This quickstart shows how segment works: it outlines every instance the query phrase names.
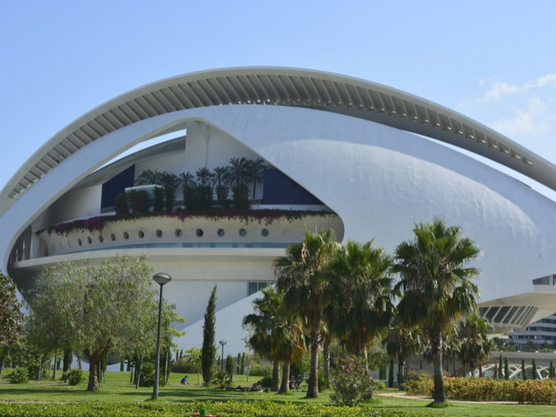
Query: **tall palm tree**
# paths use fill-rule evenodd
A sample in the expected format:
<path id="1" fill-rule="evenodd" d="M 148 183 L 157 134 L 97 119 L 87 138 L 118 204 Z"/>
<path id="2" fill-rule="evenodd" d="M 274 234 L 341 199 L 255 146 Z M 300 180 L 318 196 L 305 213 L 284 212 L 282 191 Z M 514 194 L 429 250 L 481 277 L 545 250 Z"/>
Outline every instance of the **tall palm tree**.
<path id="1" fill-rule="evenodd" d="M 460 342 L 459 359 L 464 363 L 469 364 L 471 372 L 478 364 L 479 368 L 479 376 L 483 378 L 482 365 L 484 359 L 490 358 L 490 351 L 495 349 L 495 344 L 487 335 L 491 327 L 484 319 L 474 314 L 467 317 L 464 321 L 460 321 L 458 331 L 458 338 Z"/>
<path id="2" fill-rule="evenodd" d="M 187 188 L 195 185 L 194 176 L 188 172 L 182 172 L 179 176 L 182 186 L 182 191 L 184 195 L 184 199 L 185 197 Z"/>
<path id="3" fill-rule="evenodd" d="M 171 187 L 177 190 L 181 182 L 180 178 L 175 174 L 164 171 L 161 175 L 159 182 L 159 184 L 167 188 L 167 187 Z"/>
<path id="4" fill-rule="evenodd" d="M 417 224 L 414 229 L 414 240 L 404 242 L 397 247 L 395 254 L 396 261 L 393 270 L 399 273 L 401 279 L 395 287 L 402 295 L 397 309 L 403 322 L 410 326 L 419 325 L 430 342 L 434 365 L 434 403 L 446 403 L 442 369 L 443 353 L 442 337 L 445 330 L 458 318 L 476 311 L 476 297 L 479 289 L 471 280 L 480 273 L 477 268 L 464 266 L 480 255 L 480 250 L 471 239 L 462 236 L 462 230 L 459 226 L 446 227 L 442 220 L 435 218 L 432 224 L 426 223 Z"/>
<path id="5" fill-rule="evenodd" d="M 216 195 L 218 201 L 223 201 L 227 199 L 228 187 L 227 189 L 229 178 L 229 167 L 222 167 L 218 166 L 213 169 L 213 182 L 215 186 Z"/>
<path id="6" fill-rule="evenodd" d="M 367 348 L 381 332 L 385 332 L 393 317 L 394 307 L 392 301 L 392 279 L 388 273 L 392 262 L 383 249 L 372 248 L 372 241 L 362 244 L 349 240 L 344 247 L 338 251 L 338 255 L 329 266 L 332 273 L 329 288 L 332 292 L 331 297 L 334 301 L 328 308 L 332 310 L 328 316 L 333 320 L 329 324 L 340 340 L 345 346 L 347 351 L 363 358 L 368 374 L 367 355 Z"/>
<path id="7" fill-rule="evenodd" d="M 156 170 L 153 171 L 149 169 L 147 169 L 140 174 L 135 181 L 135 185 L 161 185 L 161 181 L 163 173 Z"/>
<path id="8" fill-rule="evenodd" d="M 287 314 L 282 305 L 283 295 L 276 292 L 273 285 L 262 290 L 263 298 L 253 301 L 255 313 L 249 314 L 244 318 L 243 325 L 251 327 L 254 332 L 248 340 L 249 345 L 262 357 L 273 361 L 274 365 L 272 391 L 288 392 L 290 363 L 296 363 L 301 360 L 304 349 L 304 337 L 298 315 Z M 282 383 L 279 389 L 278 364 L 283 361 Z"/>
<path id="9" fill-rule="evenodd" d="M 204 167 L 197 169 L 195 176 L 202 187 L 204 187 L 207 185 L 211 184 L 214 175 L 208 168 Z"/>
<path id="10" fill-rule="evenodd" d="M 258 157 L 253 160 L 247 160 L 245 167 L 246 174 L 249 178 L 250 181 L 253 185 L 253 192 L 252 199 L 255 199 L 256 188 L 259 181 L 261 181 L 264 175 L 264 171 L 267 167 L 266 161 Z"/>
<path id="11" fill-rule="evenodd" d="M 334 231 L 327 229 L 317 233 L 313 233 L 306 230 L 303 242 L 298 244 L 292 244 L 287 247 L 285 256 L 275 258 L 273 265 L 277 278 L 277 285 L 279 292 L 283 293 L 284 299 L 284 308 L 291 314 L 298 312 L 310 336 L 311 363 L 307 398 L 318 398 L 318 351 L 321 340 L 321 323 L 324 309 L 330 302 L 329 295 L 326 290 L 329 280 L 329 263 L 335 255 L 338 245 L 334 239 Z"/>
<path id="12" fill-rule="evenodd" d="M 235 186 L 247 182 L 249 177 L 246 171 L 247 159 L 244 157 L 238 158 L 233 156 L 230 160 L 230 166 L 228 167 L 229 171 L 230 185 Z"/>

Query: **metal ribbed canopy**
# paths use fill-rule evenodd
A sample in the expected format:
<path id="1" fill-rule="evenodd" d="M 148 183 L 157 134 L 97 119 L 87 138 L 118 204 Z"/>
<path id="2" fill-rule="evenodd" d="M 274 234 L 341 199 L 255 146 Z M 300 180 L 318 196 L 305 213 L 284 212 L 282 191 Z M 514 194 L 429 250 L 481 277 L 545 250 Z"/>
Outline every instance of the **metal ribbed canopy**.
<path id="1" fill-rule="evenodd" d="M 493 130 L 449 109 L 398 90 L 355 78 L 309 70 L 264 67 L 260 68 L 240 68 L 205 71 L 175 77 L 144 86 L 116 98 L 98 107 L 70 124 L 42 146 L 11 179 L 2 191 L 2 195 L 12 200 L 34 184 L 61 162 L 99 138 L 117 129 L 154 116 L 190 108 L 227 105 L 274 105 L 309 108 L 352 116 L 380 123 L 439 140 L 465 149 L 502 164 L 551 188 L 556 191 L 556 167 L 547 161 Z"/>

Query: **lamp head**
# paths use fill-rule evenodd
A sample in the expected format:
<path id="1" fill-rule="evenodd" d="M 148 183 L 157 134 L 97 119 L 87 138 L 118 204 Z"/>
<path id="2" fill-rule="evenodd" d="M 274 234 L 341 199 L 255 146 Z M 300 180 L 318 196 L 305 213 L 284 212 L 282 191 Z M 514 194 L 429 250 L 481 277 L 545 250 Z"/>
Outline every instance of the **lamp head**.
<path id="1" fill-rule="evenodd" d="M 165 273 L 158 273 L 153 276 L 153 280 L 155 281 L 162 286 L 171 281 L 172 277 Z"/>
<path id="2" fill-rule="evenodd" d="M 228 342 L 226 340 L 222 340 L 218 342 L 223 346 Z"/>

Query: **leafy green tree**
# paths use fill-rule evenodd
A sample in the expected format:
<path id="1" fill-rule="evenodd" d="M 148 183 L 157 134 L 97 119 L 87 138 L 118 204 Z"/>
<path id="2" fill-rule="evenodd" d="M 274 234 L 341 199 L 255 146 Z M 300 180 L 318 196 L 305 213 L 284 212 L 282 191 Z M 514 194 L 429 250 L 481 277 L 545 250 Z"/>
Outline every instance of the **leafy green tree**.
<path id="1" fill-rule="evenodd" d="M 327 229 L 317 233 L 312 233 L 306 230 L 303 242 L 290 245 L 286 248 L 286 255 L 275 259 L 273 265 L 277 278 L 277 286 L 279 291 L 284 294 L 283 302 L 285 310 L 292 314 L 297 313 L 299 314 L 310 336 L 311 365 L 308 385 L 307 398 L 318 398 L 318 357 L 321 334 L 321 325 L 324 309 L 331 302 L 329 294 L 326 290 L 330 276 L 329 265 L 336 252 L 338 246 L 334 239 L 334 231 Z"/>
<path id="2" fill-rule="evenodd" d="M 232 194 L 233 194 L 232 198 L 233 208 L 236 210 L 246 210 L 250 208 L 249 201 L 249 192 L 248 188 L 246 184 L 241 183 L 236 185 L 232 186 Z"/>
<path id="3" fill-rule="evenodd" d="M 15 285 L 11 278 L 1 273 L 0 274 L 0 380 L 5 361 L 10 350 L 22 341 L 24 326 L 23 328 L 24 317 L 21 311 L 21 305 L 17 298 Z"/>
<path id="4" fill-rule="evenodd" d="M 196 185 L 195 180 L 194 182 L 194 177 L 191 173 L 187 172 L 188 173 L 184 172 L 179 175 L 179 178 L 181 182 L 182 188 L 182 192 L 185 198 L 186 193 L 186 190 L 190 187 Z"/>
<path id="5" fill-rule="evenodd" d="M 226 362 L 225 369 L 226 373 L 229 375 L 230 379 L 230 381 L 233 381 L 234 368 L 234 364 L 232 356 L 229 353 L 226 358 Z"/>
<path id="6" fill-rule="evenodd" d="M 249 180 L 253 185 L 252 199 L 255 199 L 256 188 L 259 182 L 263 179 L 265 170 L 268 166 L 264 160 L 258 157 L 253 160 L 247 160 L 245 167 L 246 175 L 249 179 Z"/>
<path id="7" fill-rule="evenodd" d="M 389 275 L 391 260 L 382 249 L 372 247 L 372 241 L 362 244 L 352 241 L 348 241 L 345 246 L 338 249 L 336 255 L 329 266 L 331 273 L 328 289 L 331 302 L 326 309 L 331 311 L 326 314 L 331 329 L 338 337 L 345 347 L 347 351 L 363 358 L 367 375 L 369 371 L 367 363 L 367 348 L 375 339 L 378 335 L 385 332 L 393 317 L 394 307 L 391 300 L 392 296 L 392 279 Z"/>
<path id="8" fill-rule="evenodd" d="M 194 371 L 198 376 L 198 385 L 201 385 L 200 379 L 200 375 L 202 371 L 202 349 L 195 347 L 193 347 L 185 351 L 185 362 L 188 368 Z"/>
<path id="9" fill-rule="evenodd" d="M 228 193 L 229 171 L 228 167 L 219 167 L 221 166 L 213 168 L 213 183 L 215 187 L 216 195 L 217 200 L 221 203 L 225 202 L 228 197 Z"/>
<path id="10" fill-rule="evenodd" d="M 195 174 L 199 184 L 203 187 L 211 184 L 214 178 L 214 174 L 207 168 L 206 167 L 202 167 L 197 170 Z"/>
<path id="11" fill-rule="evenodd" d="M 201 358 L 202 362 L 202 370 L 204 385 L 208 386 L 212 380 L 216 357 L 215 335 L 216 317 L 215 315 L 216 311 L 216 296 L 217 286 L 215 285 L 211 293 L 204 317 L 203 332 L 202 354 Z"/>
<path id="12" fill-rule="evenodd" d="M 446 398 L 443 377 L 443 352 L 442 337 L 447 328 L 460 317 L 476 311 L 476 298 L 479 289 L 471 280 L 479 273 L 475 267 L 466 267 L 465 264 L 479 256 L 480 250 L 471 239 L 462 236 L 462 228 L 455 226 L 447 228 L 442 220 L 435 218 L 432 224 L 426 223 L 417 224 L 414 229 L 414 240 L 404 242 L 396 248 L 394 271 L 400 274 L 400 279 L 395 289 L 402 294 L 398 307 L 398 311 L 403 321 L 409 325 L 419 325 L 430 342 L 434 365 L 434 403 L 446 403 Z"/>
<path id="13" fill-rule="evenodd" d="M 478 364 L 479 367 L 479 375 L 483 378 L 482 365 L 483 361 L 490 357 L 490 351 L 495 348 L 494 342 L 488 338 L 488 332 L 492 328 L 486 321 L 476 314 L 468 316 L 465 321 L 460 321 L 458 332 L 458 338 L 460 343 L 459 356 L 462 363 L 469 364 L 471 373 Z"/>
<path id="14" fill-rule="evenodd" d="M 168 188 L 177 189 L 181 183 L 181 179 L 175 174 L 164 171 L 161 175 L 158 183 L 157 184 L 161 185 L 165 188 Z"/>
<path id="15" fill-rule="evenodd" d="M 83 352 L 89 359 L 89 380 L 87 390 L 96 391 L 98 387 L 98 366 L 110 352 L 119 356 L 124 356 L 133 349 L 142 346 L 146 349 L 153 347 L 155 342 L 154 327 L 154 319 L 157 308 L 151 277 L 151 271 L 144 256 L 135 258 L 120 256 L 113 259 L 103 261 L 98 267 L 87 263 L 81 266 L 69 261 L 54 268 L 46 269 L 37 282 L 37 287 L 29 301 L 33 311 L 33 319 L 38 328 L 49 329 L 54 319 L 63 331 L 62 341 L 64 346 L 71 346 L 78 352 Z M 50 302 L 52 308 L 43 307 Z M 53 311 L 59 311 L 52 317 Z"/>
<path id="16" fill-rule="evenodd" d="M 510 375 L 508 359 L 506 356 L 504 359 L 504 378 L 505 380 L 509 380 L 510 379 Z"/>

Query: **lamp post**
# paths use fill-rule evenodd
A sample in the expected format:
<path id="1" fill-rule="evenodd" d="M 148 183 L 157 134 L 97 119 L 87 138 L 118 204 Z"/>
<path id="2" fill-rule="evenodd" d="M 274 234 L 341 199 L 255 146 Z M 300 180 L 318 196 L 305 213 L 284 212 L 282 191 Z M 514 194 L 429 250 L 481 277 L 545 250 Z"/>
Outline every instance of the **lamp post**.
<path id="1" fill-rule="evenodd" d="M 227 342 L 226 340 L 222 340 L 218 342 L 220 343 L 222 347 L 221 356 L 221 371 L 225 370 L 224 369 L 223 367 L 224 355 L 224 346 Z"/>
<path id="2" fill-rule="evenodd" d="M 153 276 L 153 280 L 160 285 L 160 296 L 159 300 L 158 323 L 157 344 L 156 355 L 155 378 L 154 382 L 153 393 L 152 399 L 158 399 L 159 373 L 160 365 L 159 361 L 160 353 L 161 322 L 162 306 L 162 299 L 163 287 L 166 283 L 170 282 L 172 278 L 168 274 L 164 273 L 158 273 Z"/>

